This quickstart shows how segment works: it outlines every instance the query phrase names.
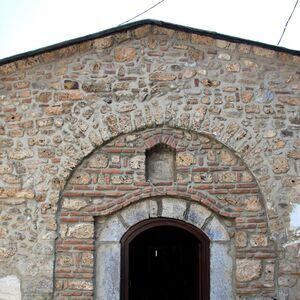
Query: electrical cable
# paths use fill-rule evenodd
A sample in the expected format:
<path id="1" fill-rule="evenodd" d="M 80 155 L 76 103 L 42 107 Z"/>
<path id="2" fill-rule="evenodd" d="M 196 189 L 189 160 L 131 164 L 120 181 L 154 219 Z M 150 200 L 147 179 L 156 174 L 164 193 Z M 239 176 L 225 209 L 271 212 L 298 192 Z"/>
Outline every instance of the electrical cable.
<path id="1" fill-rule="evenodd" d="M 298 1 L 300 0 L 296 0 L 296 2 L 292 11 L 286 23 L 280 38 L 277 44 L 278 47 L 284 35 L 287 28 L 289 22 L 292 17 L 295 10 L 298 4 Z"/>
<path id="2" fill-rule="evenodd" d="M 120 26 L 129 22 L 142 15 L 151 10 L 162 3 L 163 2 L 166 0 L 162 0 L 160 1 L 151 7 L 141 13 L 140 13 L 132 18 L 129 19 L 124 22 L 123 22 L 117 26 Z"/>

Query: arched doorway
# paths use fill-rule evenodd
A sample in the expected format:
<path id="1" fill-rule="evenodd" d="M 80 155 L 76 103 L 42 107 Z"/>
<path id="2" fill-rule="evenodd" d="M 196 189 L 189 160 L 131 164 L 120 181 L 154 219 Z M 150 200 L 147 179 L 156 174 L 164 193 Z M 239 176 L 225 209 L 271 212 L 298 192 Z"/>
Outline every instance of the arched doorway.
<path id="1" fill-rule="evenodd" d="M 121 258 L 122 266 L 121 289 L 122 300 L 148 300 L 152 299 L 161 300 L 200 300 L 209 299 L 210 258 L 209 251 L 209 239 L 203 232 L 194 226 L 179 220 L 164 218 L 156 218 L 143 221 L 130 228 L 121 240 Z"/>

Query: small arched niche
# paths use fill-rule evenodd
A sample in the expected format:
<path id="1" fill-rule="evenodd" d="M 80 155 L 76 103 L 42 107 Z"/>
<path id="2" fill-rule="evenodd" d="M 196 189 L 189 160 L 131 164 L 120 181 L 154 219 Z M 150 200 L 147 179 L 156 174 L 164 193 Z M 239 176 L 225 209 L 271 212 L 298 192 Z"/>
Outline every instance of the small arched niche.
<path id="1" fill-rule="evenodd" d="M 176 154 L 174 149 L 169 146 L 165 144 L 159 144 L 147 150 L 146 151 L 146 180 L 153 183 L 166 182 L 173 182 L 175 179 L 175 158 Z"/>

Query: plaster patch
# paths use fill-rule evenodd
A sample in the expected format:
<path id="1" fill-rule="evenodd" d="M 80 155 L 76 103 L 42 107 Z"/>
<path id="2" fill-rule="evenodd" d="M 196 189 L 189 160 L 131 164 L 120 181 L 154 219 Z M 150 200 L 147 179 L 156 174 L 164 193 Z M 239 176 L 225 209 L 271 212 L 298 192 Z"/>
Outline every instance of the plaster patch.
<path id="1" fill-rule="evenodd" d="M 15 276 L 11 275 L 12 276 L 8 276 L 1 278 L 0 279 L 0 299 L 3 300 L 21 300 L 21 296 L 20 283 L 19 279 Z"/>

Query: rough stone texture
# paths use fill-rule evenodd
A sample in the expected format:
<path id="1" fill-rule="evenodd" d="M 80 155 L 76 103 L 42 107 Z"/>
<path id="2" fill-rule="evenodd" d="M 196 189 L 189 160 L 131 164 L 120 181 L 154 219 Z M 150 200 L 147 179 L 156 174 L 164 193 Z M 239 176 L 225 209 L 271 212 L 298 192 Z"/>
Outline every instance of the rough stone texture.
<path id="1" fill-rule="evenodd" d="M 242 282 L 249 281 L 260 276 L 261 270 L 261 264 L 259 260 L 247 259 L 237 259 L 237 269 L 236 276 L 237 280 Z"/>
<path id="2" fill-rule="evenodd" d="M 108 244 L 99 244 L 97 251 L 97 258 L 96 292 L 95 299 L 99 300 L 102 299 L 120 300 L 120 243 L 110 243 Z"/>
<path id="3" fill-rule="evenodd" d="M 262 268 L 259 276 L 233 285 L 234 292 L 239 299 L 294 298 L 299 297 L 299 226 L 293 226 L 294 208 L 299 202 L 299 88 L 300 84 L 298 56 L 250 45 L 234 43 L 156 26 L 148 26 L 130 30 L 5 64 L 0 67 L 0 228 L 6 228 L 0 232 L 0 273 L 2 277 L 16 275 L 20 279 L 23 299 L 51 299 L 54 291 L 57 297 L 92 299 L 93 291 L 84 288 L 91 287 L 94 268 L 83 264 L 83 257 L 90 256 L 94 249 L 94 237 L 81 239 L 70 236 L 70 227 L 83 223 L 94 224 L 95 219 L 105 217 L 135 202 L 151 197 L 182 198 L 205 207 L 226 225 L 230 240 L 239 232 L 245 232 L 242 242 L 236 239 L 236 252 L 230 254 L 234 259 L 258 261 Z M 152 185 L 145 180 L 145 152 L 158 144 L 165 144 L 176 152 L 173 181 L 159 181 Z M 55 282 L 49 266 L 59 254 L 72 257 L 73 264 L 66 268 L 55 268 Z M 153 200 L 148 213 L 153 216 L 161 214 L 161 207 Z M 269 276 L 265 275 L 275 266 L 280 266 L 284 263 L 288 266 Z M 212 224 L 209 216 L 204 223 L 197 217 L 205 230 Z M 190 218 L 188 207 L 184 218 Z M 107 238 L 114 235 L 107 229 Z"/>
<path id="4" fill-rule="evenodd" d="M 233 283 L 232 284 L 233 279 L 232 274 L 233 260 L 230 254 L 230 249 L 228 244 L 223 244 L 213 243 L 211 247 L 211 288 L 210 295 L 211 299 L 219 299 L 230 300 L 234 298 L 232 289 Z"/>

